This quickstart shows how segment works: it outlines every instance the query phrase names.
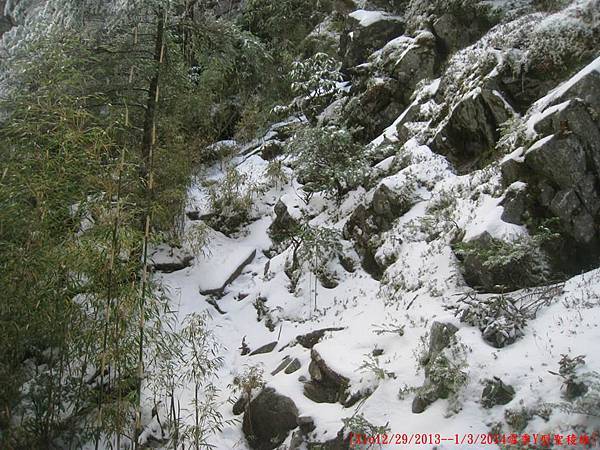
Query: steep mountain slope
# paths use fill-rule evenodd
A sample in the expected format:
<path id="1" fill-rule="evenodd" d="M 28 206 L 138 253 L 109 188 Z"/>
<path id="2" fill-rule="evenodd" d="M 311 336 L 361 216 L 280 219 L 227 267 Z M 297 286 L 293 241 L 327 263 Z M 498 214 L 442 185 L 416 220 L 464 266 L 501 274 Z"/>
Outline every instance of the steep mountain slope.
<path id="1" fill-rule="evenodd" d="M 576 0 L 554 12 L 536 11 L 526 2 L 491 2 L 493 8 L 470 11 L 478 20 L 466 26 L 459 11 L 450 13 L 437 3 L 388 12 L 358 10 L 349 14 L 351 28 L 342 49 L 350 82 L 319 118 L 319 123 L 363 125 L 359 133 L 371 162 L 367 184 L 347 191 L 338 202 L 319 193 L 307 197 L 295 177 L 293 157 L 277 156 L 289 181 L 280 186 L 272 184 L 253 201 L 253 221 L 227 239 L 218 236 L 189 268 L 162 277 L 177 295 L 180 314 L 209 308 L 216 333 L 228 352 L 218 378 L 224 401 L 231 393 L 231 385 L 252 367 L 260 372 L 267 390 L 252 389 L 252 399 L 238 401 L 234 409 L 244 413 L 243 425 L 228 426 L 217 438 L 217 448 L 306 448 L 348 448 L 349 433 L 386 433 L 405 448 L 525 448 L 523 434 L 549 434 L 555 449 L 566 445 L 566 435 L 576 434 L 578 447 L 597 432 L 598 360 L 592 346 L 600 337 L 600 273 L 598 269 L 600 150 L 598 136 L 600 61 L 597 57 L 598 3 Z M 302 221 L 313 227 L 328 227 L 339 232 L 341 247 L 320 266 L 304 259 L 298 273 L 291 270 L 293 246 L 274 245 L 273 233 Z M 281 124 L 229 163 L 248 176 L 247 187 L 268 179 L 269 145 L 280 146 L 292 133 L 277 133 L 287 124 Z M 224 253 L 245 261 L 246 249 L 257 249 L 256 257 L 207 305 L 209 297 L 197 294 L 208 265 L 219 264 Z M 207 187 L 195 186 L 188 216 L 196 218 L 209 213 Z M 428 14 L 424 31 L 394 11 L 414 20 Z M 221 408 L 226 418 L 233 418 L 230 403 Z M 496 433 L 496 441 L 483 442 L 485 433 Z M 222 268 L 226 275 L 238 267 L 233 263 Z M 215 167 L 210 179 L 226 175 Z"/>
<path id="2" fill-rule="evenodd" d="M 307 65 L 311 78 L 300 80 L 293 103 L 273 109 L 283 118 L 252 142 L 221 141 L 210 146 L 218 162 L 200 169 L 190 189 L 181 248 L 158 245 L 151 254 L 157 277 L 170 299 L 180 329 L 191 313 L 209 313 L 208 323 L 224 359 L 212 381 L 217 393 L 212 406 L 223 421 L 222 430 L 210 438 L 216 449 L 319 449 L 376 448 L 391 445 L 406 449 L 587 448 L 600 431 L 600 360 L 594 346 L 600 339 L 600 9 L 598 0 L 548 1 L 508 0 L 475 1 L 409 1 L 337 2 L 333 13 L 306 38 L 336 52 L 342 67 L 328 66 L 326 56 Z M 146 388 L 143 443 L 156 447 L 171 448 L 163 423 L 171 404 Z M 180 418 L 193 425 L 194 385 L 177 386 Z M 324 158 L 331 147 L 338 153 L 307 168 L 302 151 L 316 148 Z M 319 173 L 331 178 L 333 162 L 343 177 L 325 190 Z M 309 131 L 328 138 L 324 147 Z M 357 433 L 373 440 L 356 441 Z"/>

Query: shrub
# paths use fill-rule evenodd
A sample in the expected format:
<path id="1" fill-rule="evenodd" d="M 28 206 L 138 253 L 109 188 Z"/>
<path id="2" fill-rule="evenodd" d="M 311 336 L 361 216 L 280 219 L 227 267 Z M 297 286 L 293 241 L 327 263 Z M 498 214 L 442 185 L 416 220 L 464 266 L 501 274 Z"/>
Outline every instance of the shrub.
<path id="1" fill-rule="evenodd" d="M 343 418 L 342 421 L 344 425 L 344 431 L 350 433 L 351 445 L 360 444 L 365 444 L 369 446 L 366 448 L 372 448 L 376 443 L 363 442 L 363 439 L 367 439 L 375 436 L 388 434 L 390 431 L 389 423 L 382 425 L 375 425 L 366 419 L 363 414 L 356 414 L 348 418 Z"/>
<path id="2" fill-rule="evenodd" d="M 292 82 L 291 87 L 294 94 L 298 96 L 295 102 L 300 111 L 306 115 L 309 119 L 314 120 L 316 116 L 328 103 L 330 98 L 339 92 L 337 83 L 343 80 L 340 72 L 341 64 L 337 61 L 324 53 L 317 53 L 307 59 L 294 62 L 292 67 L 291 76 Z"/>
<path id="3" fill-rule="evenodd" d="M 246 4 L 241 17 L 242 26 L 254 34 L 267 41 L 285 48 L 292 48 L 299 44 L 302 40 L 322 18 L 325 14 L 331 11 L 331 2 L 315 0 L 283 0 L 274 2 L 270 0 L 249 0 Z"/>
<path id="4" fill-rule="evenodd" d="M 500 348 L 515 342 L 518 338 L 523 336 L 527 321 L 535 317 L 537 311 L 541 306 L 546 305 L 562 291 L 562 285 L 549 286 L 551 287 L 533 289 L 525 292 L 520 297 L 514 298 L 507 295 L 503 295 L 481 298 L 472 293 L 467 293 L 454 304 L 446 308 L 454 311 L 456 316 L 463 322 L 479 328 L 485 340 L 495 347 Z"/>
<path id="5" fill-rule="evenodd" d="M 209 224 L 214 228 L 227 234 L 237 231 L 241 226 L 249 221 L 254 197 L 265 189 L 263 186 L 252 182 L 247 174 L 240 173 L 233 168 L 228 170 L 224 178 L 219 182 L 209 187 L 209 200 L 211 208 L 216 215 L 209 220 Z"/>
<path id="6" fill-rule="evenodd" d="M 317 128 L 307 128 L 297 133 L 288 144 L 288 151 L 297 158 L 297 171 L 299 180 L 304 183 L 304 190 L 313 192 L 324 191 L 326 195 L 335 196 L 340 201 L 342 195 L 349 189 L 357 185 L 364 179 L 366 166 L 362 148 L 353 140 L 351 132 L 344 128 L 329 127 L 325 128 L 315 127 Z"/>

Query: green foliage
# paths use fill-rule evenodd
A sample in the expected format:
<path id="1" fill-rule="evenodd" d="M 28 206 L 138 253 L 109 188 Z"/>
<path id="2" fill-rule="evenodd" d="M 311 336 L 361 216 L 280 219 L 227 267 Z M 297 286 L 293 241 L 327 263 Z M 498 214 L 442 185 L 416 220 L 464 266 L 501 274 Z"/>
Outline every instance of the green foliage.
<path id="1" fill-rule="evenodd" d="M 353 433 L 353 435 L 359 435 L 367 437 L 372 436 L 379 436 L 388 434 L 391 430 L 388 422 L 384 425 L 376 425 L 367 420 L 364 415 L 355 413 L 353 416 L 347 418 L 343 418 L 342 421 L 344 425 L 344 432 Z M 377 444 L 373 443 L 374 444 L 367 444 L 370 449 Z"/>
<path id="2" fill-rule="evenodd" d="M 240 172 L 233 168 L 227 170 L 223 179 L 217 183 L 209 187 L 209 200 L 212 211 L 216 214 L 209 222 L 212 227 L 227 234 L 233 233 L 250 220 L 254 197 L 265 190 L 263 186 L 251 181 L 248 175 Z"/>
<path id="3" fill-rule="evenodd" d="M 368 373 L 369 372 L 373 373 L 377 380 L 383 380 L 386 378 L 396 378 L 394 373 L 387 371 L 380 366 L 379 358 L 375 356 L 371 353 L 365 354 L 365 358 L 362 363 L 357 370 Z"/>
<path id="4" fill-rule="evenodd" d="M 275 46 L 286 48 L 293 48 L 297 46 L 319 21 L 323 18 L 325 14 L 331 11 L 331 2 L 327 0 L 323 1 L 317 0 L 285 0 L 274 2 L 267 0 L 249 0 L 246 4 L 242 15 L 241 22 L 244 28 Z"/>
<path id="5" fill-rule="evenodd" d="M 365 178 L 366 164 L 362 147 L 355 143 L 349 130 L 342 128 L 329 127 L 325 128 L 318 127 L 316 128 L 307 128 L 297 133 L 288 144 L 288 151 L 297 158 L 297 172 L 299 180 L 304 183 L 303 190 L 311 192 L 324 191 L 326 195 L 335 196 L 339 200 L 346 191 L 359 184 Z"/>
<path id="6" fill-rule="evenodd" d="M 309 118 L 314 119 L 317 115 L 330 101 L 339 91 L 337 83 L 343 80 L 340 72 L 341 64 L 337 61 L 324 53 L 317 53 L 308 59 L 295 61 L 292 66 L 291 77 L 292 82 L 291 87 L 294 94 L 298 96 L 296 100 L 297 107 Z"/>
<path id="7" fill-rule="evenodd" d="M 540 227 L 537 233 L 532 236 L 523 236 L 511 242 L 494 239 L 490 239 L 483 243 L 476 241 L 458 243 L 454 247 L 458 256 L 467 263 L 480 265 L 488 272 L 494 274 L 494 278 L 500 287 L 514 288 L 547 284 L 551 275 L 548 258 L 542 248 L 543 245 L 557 238 L 559 236 L 546 227 Z M 494 286 L 485 286 L 489 289 Z"/>

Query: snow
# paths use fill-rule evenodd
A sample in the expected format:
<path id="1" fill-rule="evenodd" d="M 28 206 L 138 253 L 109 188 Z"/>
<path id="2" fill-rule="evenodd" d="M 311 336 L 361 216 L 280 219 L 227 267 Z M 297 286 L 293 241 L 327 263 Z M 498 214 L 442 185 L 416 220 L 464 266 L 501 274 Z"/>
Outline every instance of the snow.
<path id="1" fill-rule="evenodd" d="M 365 28 L 370 26 L 380 21 L 387 20 L 395 20 L 400 21 L 401 17 L 397 16 L 389 15 L 391 14 L 381 11 L 370 11 L 359 9 L 349 14 L 349 16 L 357 20 L 360 26 Z"/>

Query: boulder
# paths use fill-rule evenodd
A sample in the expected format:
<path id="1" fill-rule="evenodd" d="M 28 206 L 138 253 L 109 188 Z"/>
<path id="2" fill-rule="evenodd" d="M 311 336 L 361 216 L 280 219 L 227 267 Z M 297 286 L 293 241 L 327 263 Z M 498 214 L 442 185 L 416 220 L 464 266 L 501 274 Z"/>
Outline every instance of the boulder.
<path id="1" fill-rule="evenodd" d="M 264 388 L 255 399 L 251 401 L 246 410 L 243 420 L 243 430 L 250 447 L 257 450 L 271 450 L 276 448 L 283 443 L 290 431 L 297 427 L 297 421 L 299 416 L 297 407 L 291 399 L 279 394 L 273 388 Z"/>
<path id="2" fill-rule="evenodd" d="M 485 386 L 482 393 L 481 400 L 481 404 L 486 408 L 490 408 L 497 405 L 506 405 L 515 397 L 515 391 L 512 386 L 504 384 L 501 379 L 495 377 L 490 380 L 486 380 Z"/>
<path id="3" fill-rule="evenodd" d="M 343 61 L 344 67 L 351 67 L 365 62 L 370 54 L 381 47 L 392 39 L 403 34 L 405 27 L 403 20 L 399 16 L 394 16 L 382 11 L 369 11 L 359 10 L 349 14 L 349 26 L 340 40 L 340 55 Z"/>
<path id="4" fill-rule="evenodd" d="M 513 113 L 510 107 L 499 93 L 484 88 L 473 91 L 458 102 L 449 114 L 448 118 L 428 145 L 436 152 L 446 156 L 455 166 L 459 173 L 467 173 L 474 169 L 480 168 L 490 160 L 500 135 L 498 129 Z"/>
<path id="5" fill-rule="evenodd" d="M 285 356 L 281 363 L 271 372 L 272 377 L 273 376 L 280 372 L 284 369 L 289 365 L 291 361 L 291 357 L 288 355 L 289 356 Z"/>
<path id="6" fill-rule="evenodd" d="M 390 77 L 378 77 L 370 81 L 363 92 L 350 98 L 343 108 L 342 114 L 346 127 L 355 130 L 352 137 L 361 142 L 369 142 L 383 132 L 403 111 L 407 103 L 405 97 L 406 93 L 398 81 Z"/>
<path id="7" fill-rule="evenodd" d="M 155 248 L 150 255 L 150 264 L 154 270 L 165 273 L 171 273 L 189 267 L 194 259 L 194 257 L 185 251 L 181 249 L 162 244 Z"/>
<path id="8" fill-rule="evenodd" d="M 375 278 L 380 279 L 386 267 L 374 258 L 379 246 L 379 235 L 391 229 L 395 220 L 408 212 L 414 203 L 414 199 L 390 188 L 382 183 L 374 191 L 371 202 L 368 206 L 360 205 L 356 207 L 343 228 L 343 237 L 354 242 L 357 252 L 361 258 L 363 268 Z"/>
<path id="9" fill-rule="evenodd" d="M 273 222 L 268 229 L 269 234 L 273 241 L 277 243 L 283 242 L 291 236 L 295 235 L 299 229 L 300 226 L 298 221 L 289 213 L 287 205 L 280 199 L 279 199 L 274 208 L 276 216 Z"/>

